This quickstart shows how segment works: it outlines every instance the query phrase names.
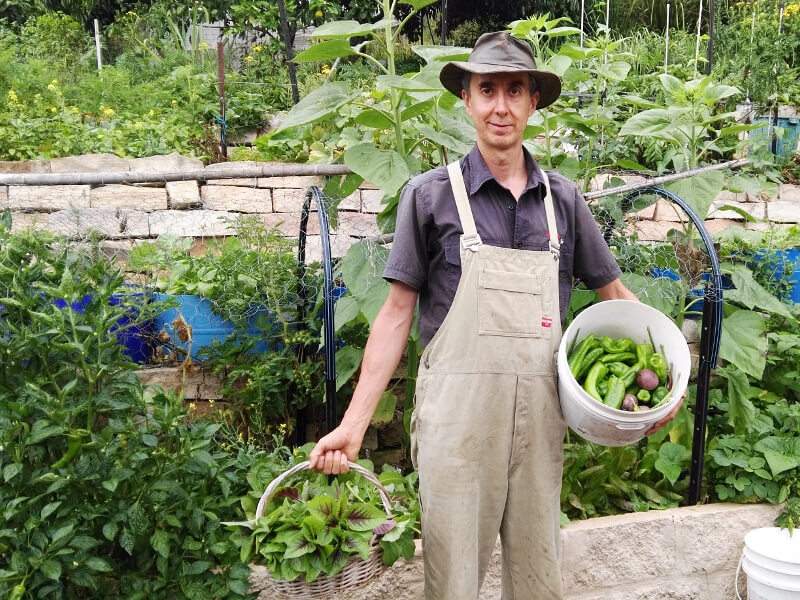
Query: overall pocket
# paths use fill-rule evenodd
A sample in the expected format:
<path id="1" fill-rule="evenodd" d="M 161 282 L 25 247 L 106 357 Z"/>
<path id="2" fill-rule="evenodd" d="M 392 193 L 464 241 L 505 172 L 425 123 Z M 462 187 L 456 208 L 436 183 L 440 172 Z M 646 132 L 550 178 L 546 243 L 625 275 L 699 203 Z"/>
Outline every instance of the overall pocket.
<path id="1" fill-rule="evenodd" d="M 543 315 L 543 304 L 541 292 L 541 278 L 539 274 L 512 272 L 485 268 L 480 271 L 478 294 L 478 334 L 483 335 L 492 335 L 541 338 L 549 338 L 551 329 L 549 325 L 552 315 Z"/>

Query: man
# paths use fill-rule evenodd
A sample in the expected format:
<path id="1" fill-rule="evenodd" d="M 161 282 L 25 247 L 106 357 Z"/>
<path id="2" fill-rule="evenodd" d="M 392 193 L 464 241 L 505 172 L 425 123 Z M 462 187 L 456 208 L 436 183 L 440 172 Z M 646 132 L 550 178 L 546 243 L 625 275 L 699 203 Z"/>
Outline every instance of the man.
<path id="1" fill-rule="evenodd" d="M 499 531 L 503 552 L 503 600 L 561 599 L 562 595 L 558 552 L 563 439 L 566 428 L 558 403 L 555 357 L 574 275 L 598 292 L 601 299 L 637 299 L 619 280 L 620 271 L 577 187 L 556 173 L 545 174 L 522 146 L 523 129 L 536 108 L 549 105 L 560 95 L 561 83 L 555 74 L 537 70 L 529 45 L 502 32 L 481 35 L 467 62 L 448 62 L 439 76 L 446 89 L 461 97 L 477 131 L 477 146 L 459 162 L 418 175 L 405 187 L 399 204 L 395 240 L 383 275 L 391 282 L 389 295 L 370 332 L 357 388 L 339 427 L 321 439 L 310 455 L 312 468 L 334 474 L 347 471 L 347 460 L 355 460 L 373 413 L 403 353 L 418 299 L 420 334 L 423 346 L 412 427 L 412 459 L 419 470 L 426 598 L 440 600 L 476 600 Z"/>

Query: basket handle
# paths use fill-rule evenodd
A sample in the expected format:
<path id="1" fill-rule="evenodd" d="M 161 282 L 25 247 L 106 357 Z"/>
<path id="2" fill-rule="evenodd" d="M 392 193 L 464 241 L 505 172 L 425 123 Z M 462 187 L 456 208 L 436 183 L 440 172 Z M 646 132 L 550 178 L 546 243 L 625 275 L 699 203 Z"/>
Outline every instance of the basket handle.
<path id="1" fill-rule="evenodd" d="M 263 515 L 266 505 L 282 482 L 291 476 L 301 471 L 309 469 L 310 465 L 310 461 L 304 461 L 289 469 L 274 479 L 268 486 L 262 496 L 258 504 L 253 523 Z M 366 479 L 373 483 L 378 490 L 383 506 L 388 518 L 392 519 L 391 504 L 388 492 L 384 486 L 373 473 L 361 466 L 353 462 L 348 461 L 349 468 L 359 473 Z"/>

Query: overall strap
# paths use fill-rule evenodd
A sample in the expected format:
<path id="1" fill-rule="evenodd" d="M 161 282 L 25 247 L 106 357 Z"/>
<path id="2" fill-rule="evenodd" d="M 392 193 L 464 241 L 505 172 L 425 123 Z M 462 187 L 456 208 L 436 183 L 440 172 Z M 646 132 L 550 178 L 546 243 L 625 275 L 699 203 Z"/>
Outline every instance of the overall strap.
<path id="1" fill-rule="evenodd" d="M 461 246 L 477 252 L 482 243 L 481 239 L 477 232 L 472 212 L 469 204 L 469 200 L 462 174 L 460 163 L 457 160 L 447 166 L 448 173 L 456 204 L 457 209 L 463 232 L 461 239 Z"/>
<path id="2" fill-rule="evenodd" d="M 545 187 L 546 192 L 544 200 L 545 209 L 549 234 L 549 242 L 550 250 L 555 260 L 558 260 L 560 256 L 560 243 L 557 228 L 554 210 L 548 177 L 544 171 L 540 169 Z"/>

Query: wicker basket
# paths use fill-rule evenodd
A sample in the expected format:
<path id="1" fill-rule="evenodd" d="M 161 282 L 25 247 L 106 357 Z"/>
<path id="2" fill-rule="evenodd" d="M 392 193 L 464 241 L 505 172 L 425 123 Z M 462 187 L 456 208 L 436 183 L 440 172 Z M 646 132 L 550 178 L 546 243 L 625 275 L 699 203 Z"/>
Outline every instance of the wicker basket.
<path id="1" fill-rule="evenodd" d="M 266 573 L 271 586 L 275 591 L 295 599 L 307 599 L 330 598 L 332 594 L 362 585 L 381 573 L 384 567 L 377 536 L 372 536 L 368 558 L 364 560 L 357 556 L 352 557 L 338 574 L 330 578 L 322 576 L 312 582 L 307 582 L 301 577 L 293 581 L 279 580 L 274 579 L 267 569 Z M 259 501 L 255 516 L 256 520 L 262 516 L 267 504 L 281 483 L 292 475 L 309 468 L 309 462 L 305 461 L 284 472 L 270 483 Z M 360 474 L 377 487 L 383 506 L 388 518 L 392 518 L 391 505 L 387 491 L 374 474 L 357 464 L 349 462 L 349 467 Z"/>

